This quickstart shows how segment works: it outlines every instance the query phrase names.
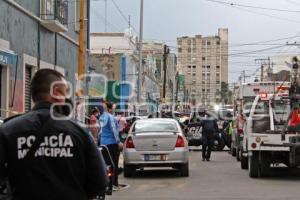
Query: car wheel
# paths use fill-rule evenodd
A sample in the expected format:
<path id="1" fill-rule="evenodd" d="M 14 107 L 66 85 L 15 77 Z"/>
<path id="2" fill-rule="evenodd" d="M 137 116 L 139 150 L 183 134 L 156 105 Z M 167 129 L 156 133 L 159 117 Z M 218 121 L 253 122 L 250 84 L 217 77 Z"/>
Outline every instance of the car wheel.
<path id="1" fill-rule="evenodd" d="M 212 150 L 215 151 L 222 151 L 224 149 L 225 145 L 224 140 L 222 138 L 218 137 L 216 137 L 215 139 L 214 137 L 213 144 Z"/>
<path id="2" fill-rule="evenodd" d="M 180 165 L 179 171 L 180 169 L 180 175 L 183 177 L 188 177 L 189 175 L 189 163 L 187 163 L 185 164 L 181 166 Z"/>
<path id="3" fill-rule="evenodd" d="M 252 156 L 248 156 L 249 168 L 249 176 L 252 178 L 257 178 L 259 176 L 260 172 L 258 171 L 260 171 L 259 167 L 260 169 L 259 165 L 258 152 L 254 152 L 253 151 Z"/>
<path id="4" fill-rule="evenodd" d="M 238 148 L 236 148 L 236 159 L 237 161 L 241 161 L 241 150 Z"/>
<path id="5" fill-rule="evenodd" d="M 134 176 L 135 172 L 135 168 L 132 166 L 128 165 L 124 163 L 124 169 L 123 167 L 124 173 L 124 177 L 130 177 Z"/>

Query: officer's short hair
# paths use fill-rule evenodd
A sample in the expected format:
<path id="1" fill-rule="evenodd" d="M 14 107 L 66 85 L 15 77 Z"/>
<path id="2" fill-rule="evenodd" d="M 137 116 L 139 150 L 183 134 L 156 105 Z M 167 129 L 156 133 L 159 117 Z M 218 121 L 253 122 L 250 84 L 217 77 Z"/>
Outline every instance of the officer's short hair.
<path id="1" fill-rule="evenodd" d="M 38 71 L 37 71 L 34 76 L 31 82 L 31 92 L 32 98 L 34 102 L 44 101 L 46 96 L 49 95 L 50 95 L 50 88 L 53 83 L 57 81 L 62 81 L 64 78 L 64 76 L 60 73 L 52 69 L 42 69 Z"/>

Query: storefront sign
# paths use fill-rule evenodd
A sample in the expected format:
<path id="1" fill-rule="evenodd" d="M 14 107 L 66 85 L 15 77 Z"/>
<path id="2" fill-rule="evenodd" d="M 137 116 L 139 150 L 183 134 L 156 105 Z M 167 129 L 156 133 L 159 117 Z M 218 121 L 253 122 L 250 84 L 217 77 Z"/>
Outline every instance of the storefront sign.
<path id="1" fill-rule="evenodd" d="M 0 49 L 0 63 L 7 65 L 15 65 L 17 60 L 17 55 L 12 52 L 10 52 L 4 51 Z"/>

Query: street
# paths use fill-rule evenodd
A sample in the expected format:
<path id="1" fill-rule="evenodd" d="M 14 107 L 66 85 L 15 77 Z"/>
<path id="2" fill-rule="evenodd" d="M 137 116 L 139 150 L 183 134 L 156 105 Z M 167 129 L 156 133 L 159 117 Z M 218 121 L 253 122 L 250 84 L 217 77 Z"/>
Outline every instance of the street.
<path id="1" fill-rule="evenodd" d="M 277 200 L 298 200 L 300 195 L 299 185 L 300 177 L 299 170 L 290 171 L 286 168 L 280 168 L 272 169 L 272 174 L 270 178 L 265 178 L 253 179 L 248 177 L 248 171 L 240 169 L 240 163 L 236 162 L 235 158 L 228 154 L 227 151 L 219 152 L 212 152 L 212 162 L 201 162 L 201 151 L 192 151 L 190 154 L 190 177 L 186 178 L 179 177 L 175 171 L 169 170 L 148 171 L 138 172 L 134 178 L 124 179 L 122 175 L 120 177 L 120 183 L 125 183 L 130 185 L 130 187 L 113 193 L 112 197 L 108 196 L 107 199 L 111 200 L 120 199 L 126 199 L 130 200 L 137 199 L 153 199 L 157 200 L 168 199 L 206 199 L 210 200 L 221 199 L 227 200 L 236 199 L 248 200 L 252 199 Z"/>

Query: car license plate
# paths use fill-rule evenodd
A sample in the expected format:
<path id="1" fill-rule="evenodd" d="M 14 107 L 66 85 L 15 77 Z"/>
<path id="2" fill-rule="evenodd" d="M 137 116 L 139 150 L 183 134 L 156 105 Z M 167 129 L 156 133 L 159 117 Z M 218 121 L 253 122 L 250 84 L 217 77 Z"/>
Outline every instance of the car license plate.
<path id="1" fill-rule="evenodd" d="M 144 160 L 147 161 L 165 161 L 166 159 L 166 155 L 161 154 L 157 155 L 145 154 L 144 156 Z"/>

